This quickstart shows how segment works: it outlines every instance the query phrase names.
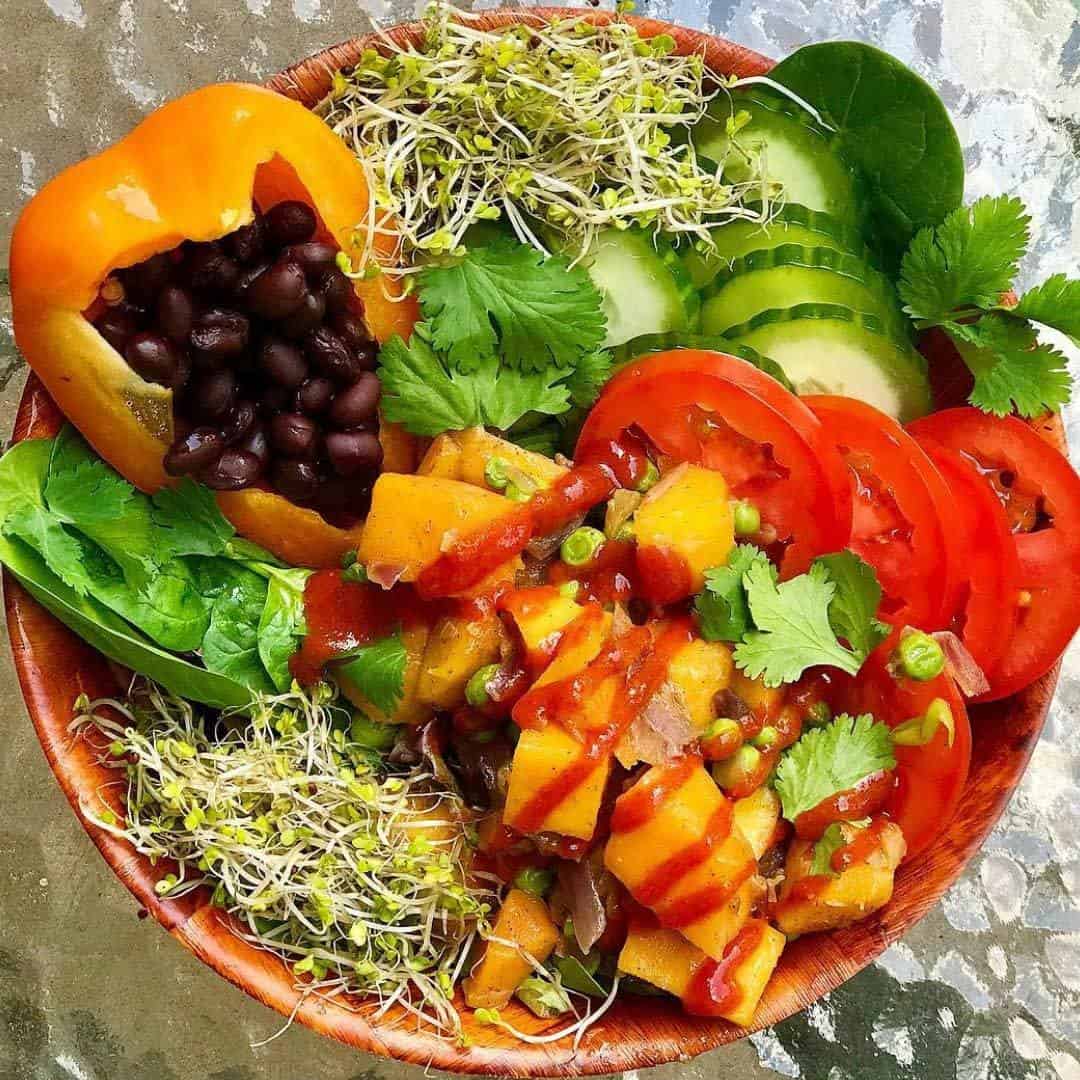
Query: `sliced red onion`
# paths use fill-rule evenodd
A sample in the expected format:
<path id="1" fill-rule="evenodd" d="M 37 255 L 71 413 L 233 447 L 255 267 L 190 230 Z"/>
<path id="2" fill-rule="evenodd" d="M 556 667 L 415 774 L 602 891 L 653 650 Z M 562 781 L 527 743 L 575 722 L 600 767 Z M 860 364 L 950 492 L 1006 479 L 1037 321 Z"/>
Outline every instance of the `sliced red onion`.
<path id="1" fill-rule="evenodd" d="M 600 894 L 596 867 L 592 859 L 587 858 L 577 862 L 561 862 L 558 871 L 559 877 L 573 921 L 574 935 L 581 950 L 586 954 L 590 951 L 603 934 L 607 924 L 607 916 Z"/>
<path id="2" fill-rule="evenodd" d="M 672 682 L 666 682 L 654 695 L 643 711 L 636 716 L 616 748 L 616 756 L 626 768 L 643 760 L 652 765 L 665 763 L 679 756 L 696 738 L 696 733 L 681 691 Z"/>
<path id="3" fill-rule="evenodd" d="M 545 561 L 553 556 L 558 550 L 563 540 L 578 527 L 584 519 L 584 515 L 580 515 L 558 531 L 549 535 L 532 539 L 526 546 L 525 551 L 534 559 Z"/>
<path id="4" fill-rule="evenodd" d="M 386 590 L 391 589 L 402 577 L 406 568 L 400 565 L 385 563 L 371 563 L 366 567 L 368 580 Z"/>
<path id="5" fill-rule="evenodd" d="M 984 672 L 956 634 L 950 631 L 938 631 L 931 635 L 942 648 L 945 655 L 947 667 L 961 692 L 967 698 L 977 697 L 989 691 L 990 685 Z"/>

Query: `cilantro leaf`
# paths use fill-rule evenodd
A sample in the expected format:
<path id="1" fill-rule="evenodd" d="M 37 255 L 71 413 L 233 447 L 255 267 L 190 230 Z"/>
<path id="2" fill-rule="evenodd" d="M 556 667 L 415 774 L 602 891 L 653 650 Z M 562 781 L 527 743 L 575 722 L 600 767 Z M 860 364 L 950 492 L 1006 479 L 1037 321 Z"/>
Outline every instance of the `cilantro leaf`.
<path id="1" fill-rule="evenodd" d="M 775 582 L 777 573 L 762 551 L 751 545 L 736 546 L 729 555 L 727 565 L 710 569 L 705 572 L 705 589 L 696 596 L 694 608 L 701 636 L 708 641 L 738 642 L 753 628 L 743 578 L 753 565 L 763 564 Z"/>
<path id="2" fill-rule="evenodd" d="M 836 592 L 829 606 L 829 622 L 838 638 L 842 638 L 862 661 L 889 635 L 890 627 L 876 618 L 882 591 L 873 568 L 853 552 L 847 550 L 819 557 L 814 563 L 823 565 L 836 588 Z"/>
<path id="3" fill-rule="evenodd" d="M 231 565 L 228 570 L 228 583 L 214 601 L 207 630 L 202 645 L 203 662 L 209 671 L 226 676 L 254 690 L 270 693 L 274 687 L 259 658 L 259 625 L 267 594 L 267 583 L 257 574 L 242 567 Z"/>
<path id="4" fill-rule="evenodd" d="M 601 308 L 601 295 L 582 267 L 571 268 L 562 257 L 549 257 L 506 236 L 490 244 L 470 249 L 461 260 L 450 265 L 429 267 L 420 274 L 420 302 L 425 318 L 431 323 L 433 347 L 447 354 L 451 366 L 464 373 L 476 370 L 483 360 L 500 355 L 507 366 L 527 372 L 572 366 L 581 356 L 598 348 L 604 339 L 606 321 Z"/>
<path id="5" fill-rule="evenodd" d="M 915 319 L 934 324 L 946 321 L 957 309 L 993 307 L 1010 287 L 1028 245 L 1030 220 L 1021 201 L 1014 197 L 1001 196 L 996 198 L 984 197 L 969 206 L 952 211 L 939 226 L 924 228 L 917 233 L 903 258 L 898 289 L 908 312 Z"/>
<path id="6" fill-rule="evenodd" d="M 338 670 L 368 701 L 387 716 L 393 713 L 404 693 L 404 678 L 407 661 L 407 652 L 399 629 L 395 634 L 359 648 L 350 653 Z"/>
<path id="7" fill-rule="evenodd" d="M 841 848 L 845 846 L 844 835 L 839 822 L 833 822 L 826 829 L 813 848 L 810 872 L 811 876 L 823 876 L 836 877 L 837 873 L 832 866 L 832 856 Z"/>
<path id="8" fill-rule="evenodd" d="M 270 566 L 261 566 L 261 570 L 268 580 L 266 599 L 258 625 L 258 653 L 264 667 L 278 691 L 283 692 L 290 689 L 292 678 L 289 661 L 307 630 L 304 608 L 304 589 L 312 571 L 304 569 L 280 569 Z"/>
<path id="9" fill-rule="evenodd" d="M 604 385 L 612 375 L 614 363 L 610 352 L 600 350 L 583 355 L 577 362 L 572 372 L 566 377 L 565 382 L 572 405 L 581 408 L 589 408 L 597 399 Z"/>
<path id="10" fill-rule="evenodd" d="M 160 489 L 153 497 L 151 515 L 156 531 L 155 540 L 161 550 L 170 556 L 191 555 L 217 555 L 225 553 L 229 543 L 235 535 L 235 529 L 219 510 L 213 491 L 185 477 L 177 486 Z"/>
<path id="11" fill-rule="evenodd" d="M 946 328 L 974 377 L 974 386 L 969 399 L 976 407 L 999 416 L 1008 415 L 1014 408 L 1022 416 L 1033 417 L 1058 408 L 1070 399 L 1071 381 L 1065 356 L 1048 344 L 1039 342 L 1035 330 L 1027 321 L 1002 312 L 991 312 L 972 324 L 948 323 Z"/>
<path id="12" fill-rule="evenodd" d="M 380 353 L 380 376 L 383 388 L 382 409 L 387 420 L 401 424 L 414 435 L 433 436 L 448 430 L 458 430 L 477 425 L 489 425 L 504 429 L 529 412 L 556 415 L 569 409 L 569 393 L 566 386 L 558 382 L 563 373 L 556 370 L 532 374 L 501 367 L 494 357 L 486 358 L 471 374 L 449 369 L 428 341 L 429 329 L 419 323 L 407 344 L 397 335 L 384 344 Z"/>
<path id="13" fill-rule="evenodd" d="M 808 573 L 778 585 L 770 567 L 757 561 L 743 576 L 751 616 L 758 629 L 747 633 L 734 652 L 735 664 L 752 679 L 762 678 L 766 686 L 774 687 L 797 680 L 807 668 L 820 665 L 835 667 L 854 675 L 861 665 L 861 658 L 839 643 L 830 623 L 829 608 L 837 590 L 824 565 L 813 564 Z"/>
<path id="14" fill-rule="evenodd" d="M 84 566 L 82 548 L 77 539 L 65 529 L 61 522 L 42 505 L 28 504 L 8 515 L 3 525 L 4 534 L 24 541 L 41 557 L 49 569 L 80 596 L 86 596 L 93 588 L 93 579 Z"/>
<path id="15" fill-rule="evenodd" d="M 1080 280 L 1070 280 L 1063 274 L 1055 274 L 1041 285 L 1029 290 L 1012 310 L 1016 314 L 1064 333 L 1080 347 Z"/>
<path id="16" fill-rule="evenodd" d="M 781 800 L 784 817 L 793 823 L 799 815 L 816 807 L 825 799 L 853 787 L 870 774 L 896 767 L 892 736 L 888 727 L 868 714 L 853 717 L 842 713 L 824 727 L 809 730 L 780 757 L 773 786 Z"/>

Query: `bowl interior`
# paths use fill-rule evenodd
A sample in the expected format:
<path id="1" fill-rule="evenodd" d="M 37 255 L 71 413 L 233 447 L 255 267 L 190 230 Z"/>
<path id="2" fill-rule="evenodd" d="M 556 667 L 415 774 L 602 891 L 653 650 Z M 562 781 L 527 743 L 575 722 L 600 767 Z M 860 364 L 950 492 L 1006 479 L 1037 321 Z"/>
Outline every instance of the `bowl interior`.
<path id="1" fill-rule="evenodd" d="M 454 1071 L 519 1076 L 594 1074 L 641 1068 L 687 1058 L 742 1037 L 747 1032 L 728 1023 L 687 1017 L 676 1002 L 658 998 L 623 998 L 588 1032 L 575 1054 L 567 1041 L 550 1045 L 524 1045 L 494 1027 L 478 1025 L 465 1013 L 466 1046 L 454 1044 L 421 1029 L 399 1012 L 376 1017 L 372 1003 L 302 999 L 291 975 L 277 959 L 243 942 L 203 889 L 177 902 L 159 899 L 153 885 L 173 868 L 163 862 L 156 866 L 89 822 L 83 809 L 117 795 L 100 791 L 111 777 L 86 740 L 73 741 L 66 731 L 75 697 L 84 691 L 92 698 L 117 692 L 123 675 L 33 601 L 5 571 L 5 608 L 15 661 L 26 704 L 50 764 L 79 819 L 111 867 L 146 910 L 189 950 L 240 988 L 284 1014 L 355 1047 L 418 1064 Z M 974 748 L 969 780 L 957 812 L 933 845 L 900 869 L 892 902 L 874 916 L 846 930 L 803 938 L 789 945 L 759 1007 L 755 1026 L 771 1025 L 793 1014 L 854 975 L 925 914 L 955 880 L 990 831 L 1019 780 L 1042 726 L 1058 675 L 1056 669 L 1017 696 L 973 710 Z M 332 72 L 355 63 L 363 49 L 377 44 L 370 34 L 330 48 L 269 79 L 268 86 L 311 107 L 328 93 Z M 701 51 L 711 71 L 747 75 L 767 72 L 771 61 L 732 42 L 654 20 L 632 19 L 644 34 L 671 33 L 680 52 Z M 19 406 L 14 439 L 53 435 L 64 418 L 32 375 Z M 527 12 L 491 12 L 482 16 L 482 25 L 493 26 L 568 14 L 567 9 L 534 9 Z M 517 1005 L 511 1019 L 524 1030 L 541 1032 L 548 1026 Z M 1059 421 L 1046 424 L 1042 434 L 1061 449 L 1064 445 Z M 388 31 L 401 44 L 416 36 L 415 23 Z M 589 11 L 590 18 L 609 19 L 605 13 Z"/>

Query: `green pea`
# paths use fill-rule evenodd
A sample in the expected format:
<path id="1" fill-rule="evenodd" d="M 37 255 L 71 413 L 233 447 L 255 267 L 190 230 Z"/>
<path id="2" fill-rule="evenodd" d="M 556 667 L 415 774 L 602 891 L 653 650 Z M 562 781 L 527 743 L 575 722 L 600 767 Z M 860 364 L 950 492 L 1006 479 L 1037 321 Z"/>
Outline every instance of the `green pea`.
<path id="1" fill-rule="evenodd" d="M 501 491 L 505 489 L 510 481 L 507 471 L 507 464 L 504 459 L 496 456 L 488 459 L 484 472 L 485 482 L 494 490 Z"/>
<path id="2" fill-rule="evenodd" d="M 751 739 L 751 743 L 756 747 L 762 749 L 767 749 L 772 747 L 779 741 L 780 735 L 778 730 L 774 726 L 768 725 L 761 729 L 759 733 Z"/>
<path id="3" fill-rule="evenodd" d="M 727 738 L 741 733 L 741 729 L 736 721 L 730 718 L 725 717 L 713 720 L 704 733 L 702 737 L 705 740 L 721 738 Z"/>
<path id="4" fill-rule="evenodd" d="M 554 875 L 551 870 L 537 867 L 525 867 L 515 877 L 513 883 L 515 887 L 537 898 L 543 898 L 551 888 L 554 882 Z"/>
<path id="5" fill-rule="evenodd" d="M 560 556 L 563 562 L 571 566 L 579 566 L 589 562 L 595 557 L 605 541 L 605 536 L 600 530 L 586 525 L 575 530 L 563 541 L 560 550 Z"/>
<path id="6" fill-rule="evenodd" d="M 907 676 L 918 681 L 928 681 L 935 678 L 943 672 L 945 663 L 944 651 L 938 642 L 928 634 L 920 631 L 915 631 L 903 637 L 897 647 L 895 658 L 902 672 Z"/>
<path id="7" fill-rule="evenodd" d="M 818 701 L 811 705 L 807 711 L 805 722 L 809 727 L 819 727 L 828 724 L 832 718 L 832 709 L 823 701 Z"/>
<path id="8" fill-rule="evenodd" d="M 756 534 L 761 529 L 761 519 L 759 509 L 747 500 L 740 500 L 732 504 L 734 530 L 737 536 L 745 537 Z"/>
<path id="9" fill-rule="evenodd" d="M 488 664 L 475 671 L 466 684 L 465 695 L 467 703 L 474 707 L 480 707 L 489 703 L 491 699 L 487 685 L 499 670 L 499 664 Z"/>

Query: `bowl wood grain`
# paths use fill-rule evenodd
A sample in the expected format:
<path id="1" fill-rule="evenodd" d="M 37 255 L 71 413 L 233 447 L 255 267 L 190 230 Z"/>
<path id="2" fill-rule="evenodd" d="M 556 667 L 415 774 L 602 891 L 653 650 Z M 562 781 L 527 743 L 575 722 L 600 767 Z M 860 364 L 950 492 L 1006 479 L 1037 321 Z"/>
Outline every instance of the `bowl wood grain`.
<path id="1" fill-rule="evenodd" d="M 118 877 L 148 912 L 186 948 L 241 989 L 285 1015 L 356 1048 L 426 1066 L 461 1072 L 517 1076 L 600 1074 L 687 1059 L 747 1034 L 729 1023 L 687 1017 L 676 1002 L 657 998 L 621 999 L 586 1036 L 575 1055 L 566 1044 L 536 1046 L 519 1043 L 498 1030 L 466 1021 L 467 1047 L 447 1043 L 397 1013 L 375 1019 L 372 1003 L 302 999 L 291 975 L 276 958 L 241 941 L 228 917 L 210 905 L 206 890 L 177 901 L 160 900 L 153 884 L 173 869 L 164 863 L 156 866 L 89 822 L 84 809 L 105 800 L 119 810 L 119 791 L 105 787 L 114 776 L 97 761 L 94 746 L 67 733 L 74 699 L 82 691 L 93 697 L 116 693 L 124 675 L 42 609 L 4 572 L 4 604 L 14 659 L 27 708 L 49 763 L 78 818 Z M 802 1009 L 858 972 L 923 916 L 956 879 L 990 831 L 1020 779 L 1042 727 L 1057 679 L 1056 669 L 1016 697 L 973 710 L 974 752 L 970 776 L 958 812 L 933 845 L 900 869 L 892 902 L 870 919 L 844 931 L 801 939 L 788 946 L 755 1018 L 757 1027 L 773 1024 Z M 269 79 L 268 86 L 311 107 L 327 94 L 333 72 L 356 63 L 363 49 L 379 44 L 375 34 L 335 45 Z M 631 18 L 643 34 L 671 33 L 681 53 L 701 51 L 711 71 L 744 75 L 766 73 L 772 63 L 757 53 L 722 39 L 647 18 Z M 31 375 L 19 407 L 14 439 L 55 434 L 63 418 L 36 378 Z M 567 8 L 485 13 L 481 25 L 492 27 L 519 22 L 538 23 Z M 511 1019 L 526 1030 L 540 1032 L 549 1027 L 518 1006 Z M 417 24 L 406 24 L 387 31 L 399 45 L 416 38 Z M 1061 449 L 1064 445 L 1059 421 L 1044 423 L 1041 434 Z M 587 17 L 600 21 L 611 16 L 590 10 Z"/>

